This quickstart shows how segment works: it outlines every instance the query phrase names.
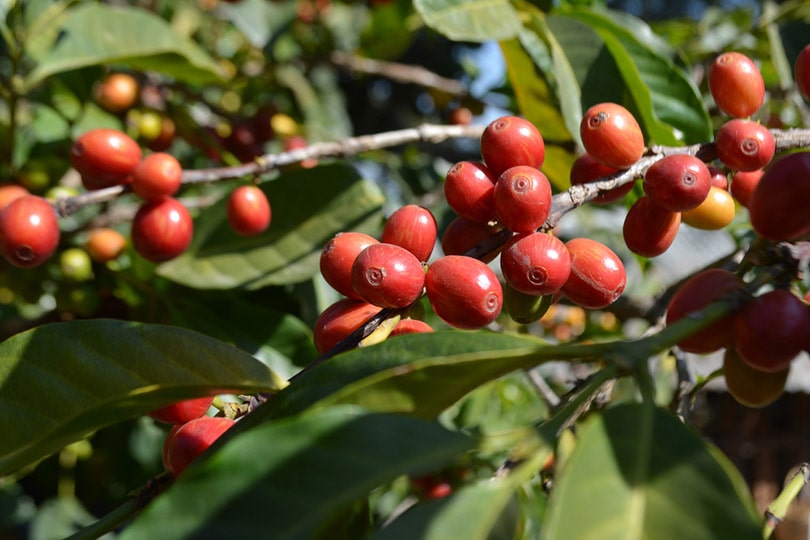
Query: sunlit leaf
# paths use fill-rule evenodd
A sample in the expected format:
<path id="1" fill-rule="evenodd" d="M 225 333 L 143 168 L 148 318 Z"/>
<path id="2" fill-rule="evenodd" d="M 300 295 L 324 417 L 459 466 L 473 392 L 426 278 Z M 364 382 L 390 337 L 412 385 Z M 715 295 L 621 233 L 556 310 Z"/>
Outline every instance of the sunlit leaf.
<path id="1" fill-rule="evenodd" d="M 426 24 L 452 40 L 480 42 L 492 40 L 501 40 L 513 38 L 520 29 L 520 20 L 517 12 L 508 0 L 414 0 L 414 6 L 423 18 Z"/>

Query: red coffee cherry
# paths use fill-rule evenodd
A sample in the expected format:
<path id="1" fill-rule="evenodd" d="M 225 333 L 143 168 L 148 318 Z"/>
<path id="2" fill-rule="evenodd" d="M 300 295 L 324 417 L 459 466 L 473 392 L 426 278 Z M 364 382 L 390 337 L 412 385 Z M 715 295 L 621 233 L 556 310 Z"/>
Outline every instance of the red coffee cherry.
<path id="1" fill-rule="evenodd" d="M 498 223 L 488 224 L 469 221 L 462 217 L 458 217 L 449 224 L 443 233 L 441 243 L 442 249 L 445 255 L 465 255 L 471 250 L 487 239 L 504 228 Z M 486 263 L 491 261 L 500 253 L 500 248 L 497 248 L 483 256 L 478 258 Z"/>
<path id="2" fill-rule="evenodd" d="M 467 161 L 455 163 L 448 172 L 445 179 L 444 188 L 445 197 L 448 204 L 459 216 L 474 222 L 486 223 L 495 219 L 494 196 L 494 190 L 497 177 L 482 163 Z"/>
<path id="3" fill-rule="evenodd" d="M 415 333 L 429 333 L 434 331 L 431 326 L 423 321 L 416 319 L 401 319 L 395 328 L 390 332 L 389 337 L 400 335 Z"/>
<path id="4" fill-rule="evenodd" d="M 324 310 L 316 321 L 313 330 L 313 338 L 315 346 L 319 353 L 324 354 L 379 312 L 381 308 L 361 300 L 346 298 L 336 302 Z"/>
<path id="5" fill-rule="evenodd" d="M 714 186 L 712 186 L 706 199 L 699 205 L 695 208 L 684 212 L 681 215 L 683 222 L 692 227 L 704 230 L 716 230 L 724 228 L 733 221 L 735 214 L 735 205 L 731 194 L 724 189 Z"/>
<path id="6" fill-rule="evenodd" d="M 227 208 L 227 217 L 229 225 L 237 234 L 244 236 L 254 236 L 262 233 L 269 227 L 272 217 L 272 212 L 270 204 L 266 195 L 259 187 L 252 185 L 244 185 L 236 188 L 229 196 Z"/>
<path id="7" fill-rule="evenodd" d="M 746 304 L 735 316 L 733 330 L 733 345 L 742 360 L 752 367 L 761 371 L 774 372 L 781 371 L 788 368 L 792 360 L 802 351 L 806 336 L 810 331 L 810 315 L 804 304 L 789 290 L 777 289 L 758 296 Z"/>
<path id="8" fill-rule="evenodd" d="M 715 143 L 719 159 L 733 171 L 753 171 L 765 167 L 773 158 L 775 151 L 775 142 L 771 133 L 765 126 L 753 121 L 741 119 L 734 119 L 725 123 L 717 132 L 715 138 Z"/>
<path id="9" fill-rule="evenodd" d="M 570 179 L 571 185 L 585 184 L 618 173 L 619 169 L 607 166 L 597 161 L 587 153 L 583 153 L 575 161 L 570 172 Z M 611 190 L 602 192 L 594 199 L 591 202 L 599 205 L 612 203 L 621 199 L 632 190 L 635 182 L 630 182 Z"/>
<path id="10" fill-rule="evenodd" d="M 400 208 L 391 214 L 384 226 L 381 236 L 381 242 L 397 245 L 404 248 L 412 253 L 419 260 L 424 262 L 429 259 L 435 245 L 438 233 L 436 218 L 428 209 L 417 205 L 410 204 Z"/>
<path id="11" fill-rule="evenodd" d="M 97 103 L 104 109 L 113 113 L 122 113 L 136 105 L 139 98 L 139 85 L 136 79 L 132 76 L 126 73 L 113 73 L 98 82 L 94 88 L 94 96 Z"/>
<path id="12" fill-rule="evenodd" d="M 670 300 L 666 315 L 666 323 L 669 327 L 683 318 L 736 291 L 741 289 L 744 283 L 739 277 L 732 273 L 722 269 L 709 269 L 696 274 L 683 283 Z M 679 347 L 686 352 L 701 354 L 708 354 L 726 346 L 731 342 L 734 319 L 734 314 L 729 314 L 679 342 Z"/>
<path id="13" fill-rule="evenodd" d="M 90 230 L 85 244 L 85 248 L 92 259 L 97 262 L 103 263 L 111 261 L 117 258 L 122 252 L 126 246 L 126 239 L 121 233 L 114 229 L 106 228 L 98 228 Z"/>
<path id="14" fill-rule="evenodd" d="M 756 112 L 762 104 L 764 99 L 764 82 L 760 71 L 750 58 L 740 52 L 727 52 L 718 56 L 709 68 L 708 77 L 708 85 L 715 102 L 722 111 L 732 116 L 740 118 L 748 117 Z"/>
<path id="15" fill-rule="evenodd" d="M 670 247 L 676 237 L 681 221 L 681 213 L 670 211 L 656 204 L 647 196 L 642 196 L 631 206 L 626 215 L 623 225 L 623 236 L 628 249 L 634 253 L 648 258 L 660 255 Z"/>
<path id="16" fill-rule="evenodd" d="M 89 190 L 94 190 L 130 182 L 132 173 L 141 160 L 142 152 L 136 141 L 122 131 L 111 129 L 95 129 L 84 133 L 72 145 L 70 158 L 73 166 L 80 174 L 84 187 Z"/>
<path id="17" fill-rule="evenodd" d="M 60 232 L 58 219 L 55 209 L 44 198 L 32 195 L 28 195 L 11 201 L 0 213 L 0 252 L 9 263 L 20 268 L 31 268 L 41 264 L 51 257 L 60 242 Z"/>
<path id="18" fill-rule="evenodd" d="M 320 259 L 320 272 L 327 283 L 339 293 L 349 298 L 359 298 L 352 286 L 351 271 L 353 263 L 361 251 L 370 245 L 379 243 L 378 240 L 366 234 L 358 232 L 342 232 L 337 234 L 324 246 Z"/>
<path id="19" fill-rule="evenodd" d="M 574 303 L 586 309 L 601 309 L 613 303 L 623 292 L 626 285 L 626 275 L 624 266 L 619 257 L 605 245 L 597 241 L 586 238 L 575 238 L 565 243 L 571 258 L 571 273 L 561 292 Z"/>
<path id="20" fill-rule="evenodd" d="M 536 232 L 514 237 L 507 242 L 501 253 L 500 263 L 503 275 L 508 284 L 519 292 L 540 296 L 558 292 L 566 282 L 570 274 L 571 268 L 571 260 L 565 244 L 558 238 L 550 234 Z"/>
<path id="21" fill-rule="evenodd" d="M 494 202 L 496 215 L 503 226 L 515 232 L 524 233 L 532 232 L 541 226 L 547 218 L 551 207 L 551 188 L 549 180 L 539 169 L 527 166 L 517 166 L 506 170 L 498 179 L 494 192 Z"/>
<path id="22" fill-rule="evenodd" d="M 810 152 L 799 152 L 786 155 L 771 165 L 761 178 L 753 193 L 748 207 L 751 224 L 758 234 L 768 239 L 778 241 L 798 239 L 810 232 L 810 180 Z"/>
<path id="23" fill-rule="evenodd" d="M 131 228 L 131 235 L 134 249 L 144 258 L 153 262 L 163 262 L 175 258 L 184 252 L 190 244 L 193 234 L 193 224 L 191 216 L 185 206 L 177 200 L 172 198 L 165 198 L 161 200 L 143 204 L 134 217 Z"/>
<path id="24" fill-rule="evenodd" d="M 5 208 L 8 204 L 17 199 L 31 194 L 26 188 L 25 188 L 17 184 L 0 184 L 0 211 Z"/>
<path id="25" fill-rule="evenodd" d="M 741 205 L 746 208 L 749 206 L 751 197 L 756 187 L 764 173 L 764 169 L 759 169 L 752 171 L 740 171 L 736 172 L 732 175 L 732 179 L 729 190 L 733 198 Z"/>
<path id="26" fill-rule="evenodd" d="M 545 155 L 545 147 L 543 138 L 536 126 L 526 119 L 514 116 L 503 116 L 490 123 L 483 132 L 481 138 L 481 154 L 487 167 L 496 178 L 509 168 L 516 166 L 527 166 L 539 169 L 543 163 Z"/>
<path id="27" fill-rule="evenodd" d="M 184 424 L 190 421 L 201 417 L 206 414 L 213 402 L 214 398 L 213 396 L 190 399 L 174 403 L 148 413 L 150 417 L 161 422 L 177 425 Z"/>
<path id="28" fill-rule="evenodd" d="M 708 165 L 708 169 L 710 174 L 711 185 L 725 190 L 729 190 L 729 183 L 728 178 L 726 172 L 722 169 L 713 165 Z"/>
<path id="29" fill-rule="evenodd" d="M 449 123 L 456 125 L 468 125 L 472 123 L 473 117 L 473 113 L 469 108 L 465 107 L 455 107 L 450 111 L 449 118 Z"/>
<path id="30" fill-rule="evenodd" d="M 640 159 L 644 152 L 645 147 L 643 134 L 637 121 L 629 111 L 620 105 L 608 102 L 595 105 L 589 108 L 584 115 L 580 125 L 580 135 L 586 151 L 596 160 L 610 167 L 617 169 L 626 169 Z"/>
<path id="31" fill-rule="evenodd" d="M 806 45 L 802 50 L 797 57 L 794 66 L 794 78 L 797 88 L 802 96 L 807 100 L 810 100 L 810 45 Z"/>
<path id="32" fill-rule="evenodd" d="M 503 293 L 501 285 L 493 271 L 484 263 L 476 259 L 464 256 L 449 255 L 438 259 L 429 266 L 425 282 L 428 299 L 435 313 L 450 326 L 463 329 L 476 329 L 484 327 L 494 321 L 501 312 L 503 301 Z"/>
<path id="33" fill-rule="evenodd" d="M 218 438 L 235 424 L 233 420 L 222 417 L 213 417 L 203 416 L 178 426 L 176 430 L 172 430 L 164 442 L 163 461 L 165 468 L 176 478 L 184 471 L 189 464 L 211 446 Z"/>
<path id="34" fill-rule="evenodd" d="M 761 408 L 777 400 L 784 392 L 785 386 L 790 370 L 790 366 L 783 370 L 774 372 L 767 372 L 756 369 L 744 362 L 733 348 L 727 348 L 724 353 L 723 368 L 727 390 L 738 403 L 751 408 Z"/>
<path id="35" fill-rule="evenodd" d="M 169 154 L 158 152 L 145 157 L 136 167 L 133 172 L 132 191 L 143 200 L 147 202 L 156 201 L 175 194 L 180 187 L 182 179 L 182 167 L 177 159 Z"/>
<path id="36" fill-rule="evenodd" d="M 409 251 L 399 246 L 385 243 L 377 243 L 369 246 L 359 253 L 353 264 L 351 271 L 352 285 L 355 291 L 363 300 L 380 307 L 395 308 L 405 307 L 418 300 L 424 287 L 425 271 L 420 261 Z"/>
<path id="37" fill-rule="evenodd" d="M 652 165 L 645 174 L 643 183 L 644 191 L 651 201 L 672 212 L 681 212 L 697 207 L 708 195 L 711 185 L 710 174 L 706 164 L 696 157 L 684 154 L 676 154 L 664 157 Z"/>

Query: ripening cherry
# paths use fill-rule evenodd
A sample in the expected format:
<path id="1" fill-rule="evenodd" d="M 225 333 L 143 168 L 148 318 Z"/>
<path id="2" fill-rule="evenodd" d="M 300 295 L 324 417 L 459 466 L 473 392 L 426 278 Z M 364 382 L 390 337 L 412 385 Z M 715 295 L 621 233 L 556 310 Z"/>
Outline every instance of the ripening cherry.
<path id="1" fill-rule="evenodd" d="M 649 258 L 661 255 L 671 246 L 677 234 L 681 221 L 681 213 L 668 210 L 658 205 L 647 196 L 642 196 L 631 206 L 626 215 L 623 225 L 623 237 L 628 249 L 634 253 Z"/>
<path id="2" fill-rule="evenodd" d="M 533 232 L 543 224 L 547 218 L 551 207 L 551 188 L 549 180 L 539 169 L 527 166 L 515 166 L 504 171 L 498 179 L 495 186 L 494 195 L 495 212 L 499 222 L 505 227 L 515 232 L 522 233 Z"/>
<path id="3" fill-rule="evenodd" d="M 711 185 L 725 190 L 729 190 L 729 183 L 727 175 L 725 170 L 719 167 L 712 165 L 708 165 L 708 169 L 710 174 Z"/>
<path id="4" fill-rule="evenodd" d="M 810 44 L 807 44 L 802 50 L 797 57 L 794 66 L 794 79 L 798 90 L 805 99 L 810 101 Z"/>
<path id="5" fill-rule="evenodd" d="M 571 273 L 561 292 L 574 303 L 586 309 L 601 309 L 613 303 L 624 291 L 626 284 L 626 275 L 624 266 L 621 260 L 615 253 L 602 243 L 588 238 L 574 238 L 565 243 L 571 258 Z"/>
<path id="6" fill-rule="evenodd" d="M 227 218 L 229 225 L 233 231 L 242 236 L 254 236 L 262 233 L 269 227 L 272 217 L 272 210 L 268 199 L 264 192 L 258 187 L 253 185 L 244 185 L 238 187 L 229 194 L 227 209 Z"/>
<path id="7" fill-rule="evenodd" d="M 482 328 L 494 321 L 501 312 L 503 301 L 503 290 L 495 274 L 485 263 L 471 257 L 452 255 L 447 255 L 436 260 L 428 268 L 425 281 L 427 297 L 435 313 L 450 326 L 463 329 L 477 329 Z"/>
<path id="8" fill-rule="evenodd" d="M 9 184 L 0 184 L 0 211 L 5 208 L 8 204 L 17 199 L 31 194 L 26 188 L 25 188 L 17 184 Z"/>
<path id="9" fill-rule="evenodd" d="M 136 252 L 146 259 L 153 262 L 165 262 L 178 256 L 184 252 L 191 242 L 193 234 L 193 224 L 191 216 L 185 206 L 179 201 L 170 197 L 158 201 L 143 204 L 134 217 L 131 227 L 131 234 L 133 246 Z"/>
<path id="10" fill-rule="evenodd" d="M 76 139 L 72 146 L 70 157 L 72 165 L 80 174 L 84 187 L 89 190 L 93 190 L 128 183 L 132 180 L 132 174 L 141 160 L 142 152 L 136 141 L 122 131 L 111 129 L 95 129 L 84 133 Z"/>
<path id="11" fill-rule="evenodd" d="M 743 207 L 748 208 L 753 193 L 764 173 L 764 169 L 758 169 L 753 171 L 738 171 L 733 174 L 730 185 L 729 190 L 733 198 Z"/>
<path id="12" fill-rule="evenodd" d="M 555 299 L 556 295 L 546 295 L 540 296 L 531 294 L 527 294 L 516 290 L 507 282 L 503 286 L 504 300 L 504 308 L 511 319 L 520 324 L 530 324 L 539 321 L 548 311 Z"/>
<path id="13" fill-rule="evenodd" d="M 133 180 L 131 186 L 132 191 L 143 200 L 147 202 L 156 201 L 175 194 L 182 184 L 182 166 L 175 157 L 167 153 L 157 152 L 145 157 L 136 167 L 133 172 Z"/>
<path id="14" fill-rule="evenodd" d="M 685 154 L 667 155 L 655 163 L 648 169 L 644 176 L 643 186 L 646 195 L 656 204 L 672 212 L 681 212 L 697 207 L 708 195 L 711 186 L 710 173 L 705 163 L 696 157 Z"/>
<path id="15" fill-rule="evenodd" d="M 543 138 L 536 126 L 526 119 L 514 116 L 503 116 L 491 122 L 482 133 L 480 144 L 482 157 L 487 167 L 496 178 L 509 168 L 516 166 L 527 166 L 539 169 L 543 165 L 545 154 L 545 147 Z"/>
<path id="16" fill-rule="evenodd" d="M 60 234 L 58 218 L 55 210 L 51 204 L 43 198 L 31 194 L 11 201 L 0 213 L 0 252 L 9 263 L 20 268 L 31 268 L 41 264 L 51 257 L 59 244 Z"/>
<path id="17" fill-rule="evenodd" d="M 122 113 L 135 106 L 139 98 L 139 85 L 136 79 L 132 75 L 125 73 L 112 73 L 96 84 L 93 91 L 96 102 L 104 109 L 113 113 Z"/>
<path id="18" fill-rule="evenodd" d="M 442 235 L 441 246 L 445 255 L 464 255 L 487 239 L 503 229 L 502 225 L 495 223 L 488 224 L 469 221 L 462 217 L 456 217 L 447 227 Z M 500 252 L 500 246 L 477 258 L 486 263 L 491 262 Z"/>
<path id="19" fill-rule="evenodd" d="M 703 202 L 695 208 L 684 212 L 681 215 L 683 222 L 692 227 L 704 230 L 716 230 L 724 228 L 733 221 L 735 214 L 735 207 L 734 200 L 731 194 L 724 189 L 712 185 L 709 194 Z"/>
<path id="20" fill-rule="evenodd" d="M 583 153 L 577 158 L 572 166 L 570 173 L 570 179 L 571 185 L 585 184 L 618 173 L 619 169 L 607 166 L 596 160 L 587 153 Z M 607 191 L 603 191 L 594 199 L 590 202 L 601 205 L 608 204 L 620 200 L 633 189 L 634 182 L 629 182 L 616 188 Z"/>
<path id="21" fill-rule="evenodd" d="M 381 242 L 397 245 L 411 252 L 418 260 L 425 262 L 429 259 L 435 245 L 438 233 L 437 223 L 435 217 L 427 208 L 409 203 L 393 212 L 384 225 L 381 237 Z"/>
<path id="22" fill-rule="evenodd" d="M 775 141 L 769 130 L 764 126 L 754 121 L 741 119 L 734 119 L 725 123 L 717 132 L 715 138 L 715 144 L 719 160 L 733 171 L 753 171 L 765 167 L 773 158 L 775 151 Z"/>
<path id="23" fill-rule="evenodd" d="M 798 152 L 784 156 L 769 167 L 760 180 L 753 193 L 748 207 L 751 224 L 759 235 L 774 241 L 793 240 L 810 233 L 810 180 L 810 152 Z"/>
<path id="24" fill-rule="evenodd" d="M 126 246 L 126 239 L 121 233 L 114 229 L 108 228 L 95 228 L 89 232 L 85 244 L 85 248 L 92 259 L 97 262 L 103 263 L 111 261 L 117 258 L 123 251 Z"/>
<path id="25" fill-rule="evenodd" d="M 692 313 L 699 311 L 716 301 L 740 290 L 744 284 L 738 276 L 726 270 L 717 268 L 703 271 L 694 275 L 684 282 L 669 301 L 666 317 L 666 325 L 670 326 Z M 729 314 L 687 337 L 681 340 L 678 344 L 681 349 L 687 352 L 702 354 L 707 354 L 725 347 L 731 342 L 734 319 L 734 314 Z"/>
<path id="26" fill-rule="evenodd" d="M 214 398 L 212 395 L 207 397 L 195 398 L 174 403 L 148 413 L 149 416 L 161 422 L 177 425 L 182 424 L 201 417 L 206 414 L 213 402 Z"/>
<path id="27" fill-rule="evenodd" d="M 323 248 L 320 258 L 320 272 L 327 283 L 339 293 L 349 298 L 359 298 L 352 286 L 351 271 L 353 263 L 361 251 L 370 245 L 379 243 L 378 240 L 366 234 L 358 232 L 342 232 L 336 234 Z"/>
<path id="28" fill-rule="evenodd" d="M 745 118 L 755 113 L 763 103 L 764 97 L 764 82 L 760 71 L 750 58 L 740 52 L 727 52 L 718 56 L 710 66 L 708 74 L 708 85 L 713 98 L 720 109 L 729 115 L 740 118 Z"/>
<path id="29" fill-rule="evenodd" d="M 571 258 L 564 243 L 558 238 L 548 233 L 533 232 L 528 234 L 515 236 L 506 243 L 501 253 L 500 264 L 503 275 L 508 284 L 519 292 L 540 296 L 558 292 L 567 281 L 571 270 Z"/>
<path id="30" fill-rule="evenodd" d="M 807 333 L 810 333 L 810 315 L 804 304 L 791 291 L 783 289 L 775 289 L 751 300 L 738 312 L 734 320 L 732 342 L 741 359 L 753 368 L 769 372 L 781 371 L 787 368 L 791 362 L 803 349 Z"/>
<path id="31" fill-rule="evenodd" d="M 313 338 L 315 346 L 319 353 L 324 354 L 344 339 L 379 312 L 381 308 L 358 299 L 344 298 L 327 307 L 320 315 L 316 321 L 313 330 Z"/>
<path id="32" fill-rule="evenodd" d="M 359 253 L 352 266 L 351 273 L 352 285 L 356 293 L 365 301 L 381 307 L 394 308 L 406 307 L 418 300 L 422 293 L 425 279 L 425 272 L 421 262 L 409 251 L 397 245 L 384 243 L 376 243 L 369 246 Z"/>
<path id="33" fill-rule="evenodd" d="M 733 348 L 727 348 L 724 353 L 723 364 L 723 371 L 725 378 L 727 390 L 738 403 L 751 408 L 760 408 L 775 402 L 784 392 L 785 386 L 790 370 L 790 365 L 781 371 L 769 372 L 756 369 L 744 362 Z"/>
<path id="34" fill-rule="evenodd" d="M 497 178 L 484 163 L 469 161 L 462 161 L 453 165 L 446 175 L 444 186 L 444 192 L 447 203 L 458 215 L 474 222 L 487 223 L 495 218 L 494 191 Z"/>
<path id="35" fill-rule="evenodd" d="M 625 108 L 619 104 L 606 102 L 595 105 L 587 110 L 580 124 L 580 135 L 586 151 L 596 160 L 610 167 L 617 169 L 626 169 L 640 159 L 644 152 L 645 147 L 643 134 L 638 123 L 632 114 Z"/>
<path id="36" fill-rule="evenodd" d="M 178 426 L 170 432 L 164 443 L 163 456 L 163 463 L 166 469 L 176 478 L 186 469 L 189 464 L 206 450 L 229 429 L 235 425 L 234 421 L 228 418 L 203 416 Z"/>
<path id="37" fill-rule="evenodd" d="M 389 337 L 415 333 L 430 333 L 434 331 L 430 325 L 423 321 L 416 319 L 401 319 L 389 335 Z"/>

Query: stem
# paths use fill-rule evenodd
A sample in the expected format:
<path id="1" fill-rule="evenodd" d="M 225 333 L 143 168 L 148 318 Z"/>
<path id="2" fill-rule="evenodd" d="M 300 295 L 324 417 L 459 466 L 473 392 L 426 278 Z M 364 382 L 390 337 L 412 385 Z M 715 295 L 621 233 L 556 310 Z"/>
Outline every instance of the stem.
<path id="1" fill-rule="evenodd" d="M 810 464 L 806 463 L 801 463 L 796 472 L 791 478 L 787 485 L 783 490 L 765 511 L 766 522 L 763 528 L 763 539 L 766 540 L 770 538 L 775 528 L 784 518 L 791 504 L 796 498 L 805 485 L 810 481 Z"/>

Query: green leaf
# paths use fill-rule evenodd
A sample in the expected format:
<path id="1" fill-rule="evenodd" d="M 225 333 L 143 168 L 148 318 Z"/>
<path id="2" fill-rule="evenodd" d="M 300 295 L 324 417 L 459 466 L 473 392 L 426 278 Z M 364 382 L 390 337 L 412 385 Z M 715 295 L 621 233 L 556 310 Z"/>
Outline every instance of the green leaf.
<path id="1" fill-rule="evenodd" d="M 265 47 L 272 38 L 292 22 L 296 16 L 295 5 L 291 3 L 284 3 L 268 2 L 264 0 L 244 0 L 237 3 L 223 3 L 219 7 L 223 12 L 244 35 L 253 46 L 259 48 Z"/>
<path id="2" fill-rule="evenodd" d="M 265 233 L 252 237 L 239 237 L 227 224 L 226 199 L 205 210 L 195 224 L 195 233 L 191 246 L 183 255 L 160 266 L 157 273 L 178 283 L 201 289 L 230 289 L 240 287 L 252 289 L 307 280 L 317 273 L 320 253 L 326 242 L 337 232 L 352 230 L 378 234 L 382 217 L 381 210 L 384 197 L 377 186 L 360 178 L 356 170 L 346 164 L 336 164 L 292 171 L 260 186 L 267 195 L 273 209 L 272 223 Z"/>
<path id="3" fill-rule="evenodd" d="M 483 42 L 493 40 L 503 40 L 515 37 L 521 26 L 519 15 L 508 0 L 414 0 L 414 6 L 428 26 L 452 40 L 457 41 Z"/>
<path id="4" fill-rule="evenodd" d="M 587 420 L 578 431 L 578 442 L 561 475 L 555 481 L 543 537 L 550 540 L 579 538 L 680 540 L 686 538 L 691 540 L 729 538 L 744 540 L 761 538 L 761 527 L 751 498 L 740 475 L 726 459 L 674 416 L 652 405 L 635 403 L 616 406 Z"/>
<path id="5" fill-rule="evenodd" d="M 223 445 L 207 459 L 191 465 L 168 492 L 158 498 L 120 536 L 121 540 L 140 538 L 250 538 L 260 531 L 269 539 L 308 539 L 331 514 L 344 508 L 376 487 L 401 475 L 437 469 L 473 446 L 468 438 L 429 422 L 391 414 L 370 414 L 354 408 L 340 407 L 266 423 L 238 432 L 240 425 L 235 426 Z"/>
<path id="6" fill-rule="evenodd" d="M 155 71 L 191 84 L 204 84 L 220 82 L 225 78 L 222 71 L 215 61 L 195 43 L 172 29 L 170 25 L 157 15 L 135 7 L 113 7 L 96 3 L 80 4 L 69 10 L 61 21 L 59 39 L 48 48 L 39 43 L 34 52 L 37 65 L 25 81 L 25 88 L 29 90 L 48 77 L 58 73 L 92 65 L 118 64 L 141 70 Z"/>
<path id="7" fill-rule="evenodd" d="M 0 453 L 0 476 L 19 469 L 102 427 L 142 414 L 172 402 L 201 395 L 229 392 L 276 391 L 286 384 L 253 357 L 235 348 L 195 332 L 172 327 L 111 320 L 89 320 L 45 325 L 14 336 L 0 344 Z"/>

